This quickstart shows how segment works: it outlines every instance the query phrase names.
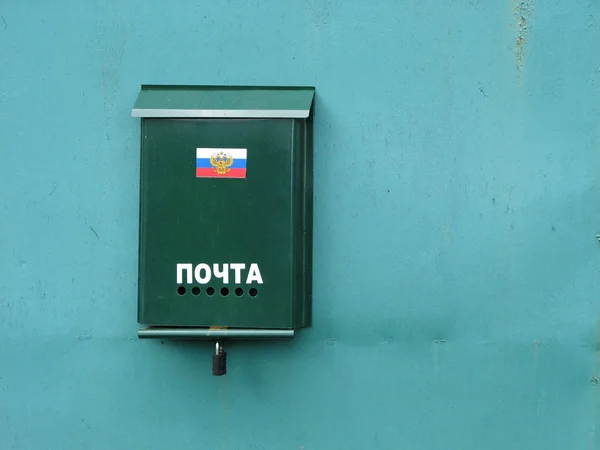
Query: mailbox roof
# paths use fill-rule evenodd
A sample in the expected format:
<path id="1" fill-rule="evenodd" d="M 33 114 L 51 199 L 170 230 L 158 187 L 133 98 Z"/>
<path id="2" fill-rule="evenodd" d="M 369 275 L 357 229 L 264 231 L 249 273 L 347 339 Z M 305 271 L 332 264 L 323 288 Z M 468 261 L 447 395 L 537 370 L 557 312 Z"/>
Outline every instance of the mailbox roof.
<path id="1" fill-rule="evenodd" d="M 153 118 L 307 118 L 311 115 L 315 91 L 314 87 L 277 87 L 233 86 L 184 86 L 142 85 L 132 112 L 132 117 Z"/>

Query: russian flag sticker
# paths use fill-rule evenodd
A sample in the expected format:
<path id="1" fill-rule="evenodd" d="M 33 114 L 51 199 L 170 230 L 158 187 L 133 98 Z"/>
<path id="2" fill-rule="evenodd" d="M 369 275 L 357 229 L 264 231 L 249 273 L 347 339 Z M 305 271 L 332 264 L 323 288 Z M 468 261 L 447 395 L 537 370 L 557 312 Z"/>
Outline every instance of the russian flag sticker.
<path id="1" fill-rule="evenodd" d="M 196 148 L 196 178 L 246 178 L 247 149 L 237 148 Z"/>

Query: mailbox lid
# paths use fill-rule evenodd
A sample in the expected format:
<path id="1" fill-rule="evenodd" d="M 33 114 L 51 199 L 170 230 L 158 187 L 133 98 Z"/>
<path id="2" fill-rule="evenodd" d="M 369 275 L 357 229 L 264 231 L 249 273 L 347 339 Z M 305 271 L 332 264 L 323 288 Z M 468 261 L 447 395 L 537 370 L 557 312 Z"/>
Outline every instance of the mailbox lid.
<path id="1" fill-rule="evenodd" d="M 304 119 L 312 117 L 315 91 L 315 87 L 292 87 L 232 86 L 192 86 L 142 85 L 132 112 L 132 117 L 149 118 L 275 118 Z"/>

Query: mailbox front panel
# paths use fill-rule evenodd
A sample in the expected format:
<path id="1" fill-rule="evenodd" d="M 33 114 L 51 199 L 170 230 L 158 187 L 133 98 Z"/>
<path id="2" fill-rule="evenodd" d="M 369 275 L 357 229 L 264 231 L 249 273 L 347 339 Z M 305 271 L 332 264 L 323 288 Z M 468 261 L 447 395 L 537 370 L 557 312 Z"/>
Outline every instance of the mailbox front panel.
<path id="1" fill-rule="evenodd" d="M 303 239 L 306 207 L 303 203 L 306 192 L 306 121 L 294 119 L 144 119 L 142 123 L 139 290 L 139 322 L 151 325 L 211 327 L 272 328 L 290 328 L 307 319 L 301 317 L 304 289 L 303 278 L 311 267 L 302 267 Z"/>
<path id="2" fill-rule="evenodd" d="M 296 149 L 300 147 L 303 125 L 294 120 L 146 119 L 143 124 L 140 261 L 140 322 L 153 325 L 250 327 L 259 328 L 288 328 L 293 326 L 295 269 L 295 185 L 303 168 L 294 162 Z M 197 176 L 198 148 L 202 152 L 224 149 L 224 154 L 238 148 L 246 150 L 246 178 L 229 178 L 215 173 L 213 178 Z"/>

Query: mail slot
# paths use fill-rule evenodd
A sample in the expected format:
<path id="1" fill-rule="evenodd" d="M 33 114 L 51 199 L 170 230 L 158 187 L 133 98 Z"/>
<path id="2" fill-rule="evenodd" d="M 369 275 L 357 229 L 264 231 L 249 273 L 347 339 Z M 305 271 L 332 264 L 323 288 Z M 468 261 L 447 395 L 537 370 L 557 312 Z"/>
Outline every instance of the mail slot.
<path id="1" fill-rule="evenodd" d="M 138 321 L 150 330 L 148 337 L 194 333 L 198 336 L 212 336 L 219 330 L 228 336 L 263 335 L 307 327 L 311 325 L 313 172 L 313 122 L 315 89 L 311 87 L 181 86 L 142 85 L 131 115 L 141 119 L 140 211 L 138 298 Z"/>

